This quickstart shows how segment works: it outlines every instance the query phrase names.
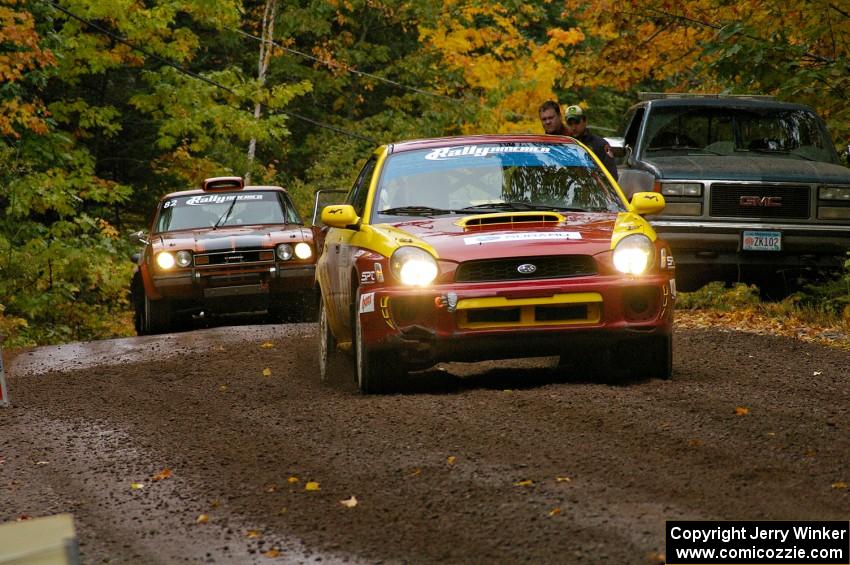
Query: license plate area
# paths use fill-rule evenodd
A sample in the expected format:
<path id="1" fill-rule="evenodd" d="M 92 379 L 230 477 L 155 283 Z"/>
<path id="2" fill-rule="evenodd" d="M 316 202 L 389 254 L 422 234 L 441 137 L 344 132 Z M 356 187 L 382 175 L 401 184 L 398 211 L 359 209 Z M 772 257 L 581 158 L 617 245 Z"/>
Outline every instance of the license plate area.
<path id="1" fill-rule="evenodd" d="M 742 250 L 747 251 L 767 251 L 776 252 L 781 251 L 781 244 L 782 234 L 778 231 L 742 231 Z"/>

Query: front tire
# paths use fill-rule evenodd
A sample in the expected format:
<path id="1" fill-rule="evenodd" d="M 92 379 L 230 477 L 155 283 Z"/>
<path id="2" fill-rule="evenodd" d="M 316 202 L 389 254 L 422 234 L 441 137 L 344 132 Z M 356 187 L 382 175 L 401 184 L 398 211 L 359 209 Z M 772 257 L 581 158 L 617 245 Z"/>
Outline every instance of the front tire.
<path id="1" fill-rule="evenodd" d="M 390 352 L 370 352 L 363 337 L 363 327 L 360 315 L 356 310 L 354 314 L 355 322 L 354 340 L 355 360 L 355 370 L 359 389 L 365 394 L 378 394 L 388 392 L 395 381 L 402 378 L 406 373 L 397 354 Z M 359 295 L 355 304 L 359 304 Z"/>
<path id="2" fill-rule="evenodd" d="M 319 299 L 319 357 L 320 379 L 323 381 L 327 381 L 334 368 L 338 366 L 341 355 L 337 348 L 337 342 L 330 328 L 328 321 L 327 309 L 321 296 Z"/>
<path id="3" fill-rule="evenodd" d="M 163 299 L 155 301 L 146 296 L 144 297 L 144 326 L 145 334 L 155 334 L 168 333 L 173 330 L 173 323 L 174 315 L 171 303 L 167 300 Z"/>

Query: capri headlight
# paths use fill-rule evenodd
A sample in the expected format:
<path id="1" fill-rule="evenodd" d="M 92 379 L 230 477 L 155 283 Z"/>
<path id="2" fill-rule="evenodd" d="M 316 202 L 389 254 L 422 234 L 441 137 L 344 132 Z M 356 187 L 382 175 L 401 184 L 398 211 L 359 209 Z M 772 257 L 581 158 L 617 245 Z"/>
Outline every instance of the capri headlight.
<path id="1" fill-rule="evenodd" d="M 292 245 L 288 244 L 281 244 L 277 246 L 276 250 L 278 258 L 283 261 L 286 261 L 292 258 L 293 254 L 293 249 Z"/>
<path id="2" fill-rule="evenodd" d="M 647 236 L 640 234 L 634 234 L 625 237 L 618 242 L 613 253 L 613 260 L 615 268 L 619 271 L 626 274 L 637 275 L 644 273 L 651 264 L 654 256 L 654 248 L 652 242 Z"/>
<path id="3" fill-rule="evenodd" d="M 156 257 L 156 262 L 159 267 L 164 270 L 172 269 L 175 265 L 175 259 L 174 255 L 170 252 L 165 251 L 159 253 Z"/>
<path id="4" fill-rule="evenodd" d="M 192 254 L 188 251 L 183 250 L 177 252 L 176 257 L 176 264 L 180 267 L 184 268 L 190 266 L 192 262 Z"/>
<path id="5" fill-rule="evenodd" d="M 406 285 L 415 286 L 425 286 L 431 283 L 436 277 L 438 273 L 438 267 L 435 258 L 428 252 L 420 248 L 412 246 L 404 246 L 397 249 L 390 258 L 390 268 L 396 279 Z"/>
<path id="6" fill-rule="evenodd" d="M 295 245 L 294 252 L 297 257 L 302 260 L 310 258 L 312 255 L 312 249 L 309 244 L 304 242 L 300 242 Z"/>

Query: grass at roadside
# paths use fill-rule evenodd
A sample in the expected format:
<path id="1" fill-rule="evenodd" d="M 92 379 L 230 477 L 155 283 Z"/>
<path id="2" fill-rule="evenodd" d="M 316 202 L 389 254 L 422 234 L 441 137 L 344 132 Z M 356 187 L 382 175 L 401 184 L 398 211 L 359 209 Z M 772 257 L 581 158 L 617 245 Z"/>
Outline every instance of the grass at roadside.
<path id="1" fill-rule="evenodd" d="M 809 286 L 780 301 L 773 302 L 761 301 L 758 287 L 739 283 L 727 288 L 720 282 L 711 283 L 694 292 L 680 293 L 677 301 L 676 328 L 689 328 L 721 327 L 726 329 L 791 337 L 850 350 L 850 291 L 846 289 L 847 279 L 843 278 L 827 283 Z"/>

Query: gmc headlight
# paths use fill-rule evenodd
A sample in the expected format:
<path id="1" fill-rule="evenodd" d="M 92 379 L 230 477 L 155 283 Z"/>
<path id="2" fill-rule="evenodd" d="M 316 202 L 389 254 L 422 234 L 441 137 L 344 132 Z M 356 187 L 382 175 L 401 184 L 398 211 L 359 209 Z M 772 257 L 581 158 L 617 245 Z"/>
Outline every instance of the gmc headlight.
<path id="1" fill-rule="evenodd" d="M 406 285 L 415 286 L 425 286 L 431 283 L 436 277 L 438 273 L 438 267 L 435 258 L 428 252 L 420 248 L 412 246 L 405 246 L 395 250 L 390 259 L 390 268 L 396 279 Z"/>
<path id="2" fill-rule="evenodd" d="M 302 260 L 310 258 L 312 255 L 312 249 L 309 244 L 304 242 L 300 242 L 295 245 L 294 252 L 297 257 Z"/>
<path id="3" fill-rule="evenodd" d="M 850 187 L 830 186 L 821 186 L 819 189 L 819 198 L 823 200 L 842 200 L 846 201 L 850 200 Z"/>
<path id="4" fill-rule="evenodd" d="M 654 255 L 654 246 L 647 236 L 640 234 L 634 234 L 625 237 L 618 242 L 613 253 L 613 260 L 615 268 L 619 271 L 626 274 L 639 275 L 645 272 L 652 262 Z"/>
<path id="5" fill-rule="evenodd" d="M 288 244 L 281 244 L 277 246 L 276 251 L 278 258 L 283 261 L 286 261 L 292 258 L 293 254 L 293 249 L 292 245 Z"/>
<path id="6" fill-rule="evenodd" d="M 179 267 L 184 268 L 190 266 L 192 262 L 192 256 L 191 252 L 183 250 L 184 251 L 178 251 L 176 255 L 176 263 Z"/>
<path id="7" fill-rule="evenodd" d="M 166 252 L 160 252 L 156 257 L 156 262 L 159 267 L 164 270 L 172 269 L 175 265 L 175 259 L 174 255 L 170 252 L 164 251 Z"/>
<path id="8" fill-rule="evenodd" d="M 665 196 L 684 196 L 697 197 L 702 195 L 702 185 L 699 183 L 671 183 L 665 182 L 661 184 L 661 193 Z"/>

